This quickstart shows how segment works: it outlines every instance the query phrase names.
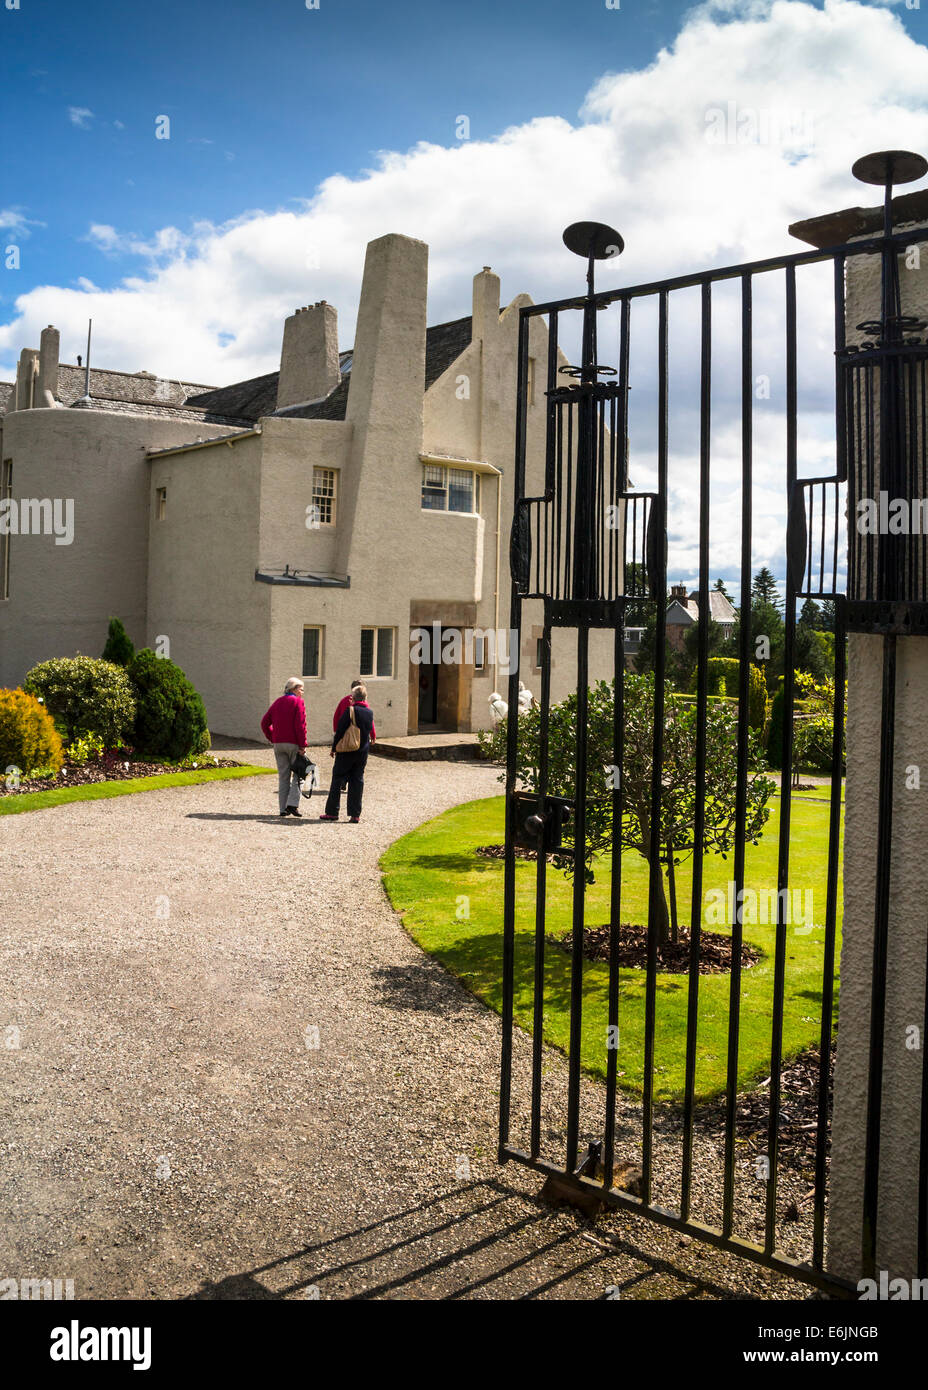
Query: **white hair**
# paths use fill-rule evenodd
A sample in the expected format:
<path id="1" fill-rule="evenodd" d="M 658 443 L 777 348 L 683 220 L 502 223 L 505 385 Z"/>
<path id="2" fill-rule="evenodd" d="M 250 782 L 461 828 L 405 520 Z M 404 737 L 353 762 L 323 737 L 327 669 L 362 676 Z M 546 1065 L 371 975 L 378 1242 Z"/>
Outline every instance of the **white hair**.
<path id="1" fill-rule="evenodd" d="M 298 689 L 302 689 L 305 683 L 299 678 L 291 676 L 286 682 L 285 687 L 285 693 L 291 693 Z"/>

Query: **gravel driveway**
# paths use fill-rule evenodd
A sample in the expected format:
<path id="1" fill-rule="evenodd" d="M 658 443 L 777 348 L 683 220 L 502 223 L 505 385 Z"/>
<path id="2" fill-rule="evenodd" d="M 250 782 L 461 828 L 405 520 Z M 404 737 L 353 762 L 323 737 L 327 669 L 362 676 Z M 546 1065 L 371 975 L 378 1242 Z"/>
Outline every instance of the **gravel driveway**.
<path id="1" fill-rule="evenodd" d="M 604 1298 L 611 1286 L 625 1298 L 808 1297 L 808 1290 L 633 1217 L 609 1213 L 593 1223 L 570 1210 L 550 1211 L 538 1203 L 539 1177 L 495 1160 L 499 1021 L 411 942 L 385 898 L 376 864 L 389 842 L 454 803 L 497 793 L 496 772 L 480 764 L 370 761 L 362 824 L 320 824 L 316 797 L 303 821 L 276 816 L 276 778 L 255 778 L 159 791 L 2 818 L 3 915 L 0 1064 L 3 1068 L 1 1277 L 74 1279 L 76 1298 Z M 524 1038 L 516 1048 L 516 1076 L 525 1075 L 529 1053 Z M 547 1074 L 558 1083 L 567 1067 L 552 1051 Z M 248 748 L 242 759 L 271 764 L 270 751 Z"/>

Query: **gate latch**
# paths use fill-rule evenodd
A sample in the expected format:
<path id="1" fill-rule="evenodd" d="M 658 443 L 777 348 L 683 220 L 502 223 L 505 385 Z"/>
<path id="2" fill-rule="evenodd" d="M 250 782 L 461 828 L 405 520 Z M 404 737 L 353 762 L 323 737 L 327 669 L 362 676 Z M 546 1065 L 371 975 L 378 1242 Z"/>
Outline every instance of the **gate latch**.
<path id="1" fill-rule="evenodd" d="M 529 792 L 514 792 L 512 796 L 514 815 L 513 843 L 521 848 L 538 851 L 540 847 L 547 853 L 561 849 L 563 828 L 569 822 L 573 809 L 573 800 L 556 796 L 546 796 L 543 801 L 543 808 L 539 809 L 539 796 Z"/>

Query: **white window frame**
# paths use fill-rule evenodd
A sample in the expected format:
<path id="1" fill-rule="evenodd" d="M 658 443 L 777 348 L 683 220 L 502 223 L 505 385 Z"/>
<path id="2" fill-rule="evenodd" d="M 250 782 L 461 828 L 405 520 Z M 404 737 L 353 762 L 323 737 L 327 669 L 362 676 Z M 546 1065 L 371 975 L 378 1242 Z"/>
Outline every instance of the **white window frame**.
<path id="1" fill-rule="evenodd" d="M 377 668 L 380 643 L 380 634 L 388 631 L 391 635 L 391 670 L 389 675 L 376 675 L 376 669 L 365 673 L 359 652 L 359 677 L 365 681 L 384 681 L 396 679 L 396 651 L 397 627 L 365 625 L 361 629 L 361 633 L 370 632 L 374 633 L 372 665 Z"/>
<path id="2" fill-rule="evenodd" d="M 165 486 L 156 488 L 156 519 L 159 521 L 165 521 L 166 517 L 167 487 Z"/>
<path id="3" fill-rule="evenodd" d="M 485 637 L 474 637 L 474 669 L 475 673 L 484 673 L 487 669 L 487 641 Z"/>
<path id="4" fill-rule="evenodd" d="M 314 465 L 312 485 L 312 503 L 318 528 L 334 528 L 337 523 L 338 480 L 339 469 Z M 317 475 L 331 475 L 331 492 L 326 491 L 327 483 L 325 479 L 320 479 L 317 485 Z M 323 520 L 323 504 L 330 504 L 330 520 Z"/>
<path id="5" fill-rule="evenodd" d="M 422 465 L 422 491 L 423 494 L 429 472 L 441 474 L 441 484 L 444 500 L 444 507 L 426 507 L 420 494 L 420 509 L 427 512 L 467 516 L 480 516 L 480 473 L 475 469 L 424 461 Z M 452 472 L 469 474 L 473 481 L 473 511 L 464 512 L 449 508 L 449 496 L 450 492 L 449 479 Z M 430 485 L 437 489 L 437 482 Z"/>
<path id="6" fill-rule="evenodd" d="M 304 646 L 305 651 L 305 633 L 309 630 L 316 630 L 319 634 L 318 645 L 318 670 L 315 675 L 301 670 L 301 677 L 304 681 L 317 680 L 322 680 L 324 676 L 325 632 L 325 626 L 318 624 L 304 624 L 302 629 Z M 300 660 L 300 666 L 304 664 L 303 650 L 301 651 Z"/>

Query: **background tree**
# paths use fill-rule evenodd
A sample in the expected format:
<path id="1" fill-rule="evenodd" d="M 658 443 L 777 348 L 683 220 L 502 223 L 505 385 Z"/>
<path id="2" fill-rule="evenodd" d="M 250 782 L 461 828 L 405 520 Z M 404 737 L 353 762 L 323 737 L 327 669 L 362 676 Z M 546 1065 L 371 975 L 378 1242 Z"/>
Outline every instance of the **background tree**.
<path id="1" fill-rule="evenodd" d="M 673 866 L 694 851 L 696 708 L 670 697 L 665 698 L 664 743 L 659 826 L 652 823 L 651 780 L 655 681 L 652 674 L 626 675 L 624 685 L 624 764 L 620 772 L 624 811 L 620 832 L 623 846 L 650 858 L 655 833 L 659 836 L 661 862 Z M 612 846 L 614 834 L 612 792 L 614 683 L 599 682 L 589 691 L 587 814 L 583 858 L 588 882 L 593 882 L 595 858 Z M 735 801 L 737 782 L 737 713 L 733 706 L 721 701 L 710 703 L 705 728 L 707 746 L 704 849 L 727 857 L 736 844 Z M 576 796 L 576 693 L 549 710 L 549 794 Z M 768 801 L 775 783 L 765 775 L 763 754 L 757 734 L 751 729 L 745 841 L 757 844 L 769 815 Z M 539 785 L 540 710 L 532 709 L 519 716 L 516 770 L 521 787 L 535 791 Z M 502 762 L 506 755 L 506 719 L 491 733 L 479 734 L 481 745 L 491 758 Z M 656 906 L 658 944 L 665 945 L 671 936 L 671 923 L 662 874 Z M 553 862 L 570 875 L 573 869 L 571 826 L 565 827 L 565 850 Z"/>
<path id="2" fill-rule="evenodd" d="M 777 585 L 776 579 L 768 568 L 762 567 L 757 573 L 754 578 L 751 591 L 752 605 L 756 602 L 769 605 L 779 610 L 782 606 L 782 602 Z"/>
<path id="3" fill-rule="evenodd" d="M 124 667 L 128 665 L 134 655 L 134 647 L 120 619 L 114 616 L 109 621 L 107 640 L 102 655 L 102 660 Z"/>
<path id="4" fill-rule="evenodd" d="M 649 584 L 645 565 L 639 562 L 628 562 L 625 567 L 625 592 L 649 592 Z M 626 607 L 624 621 L 625 627 L 637 627 L 645 625 L 654 607 L 653 602 L 648 600 L 631 600 Z"/>

